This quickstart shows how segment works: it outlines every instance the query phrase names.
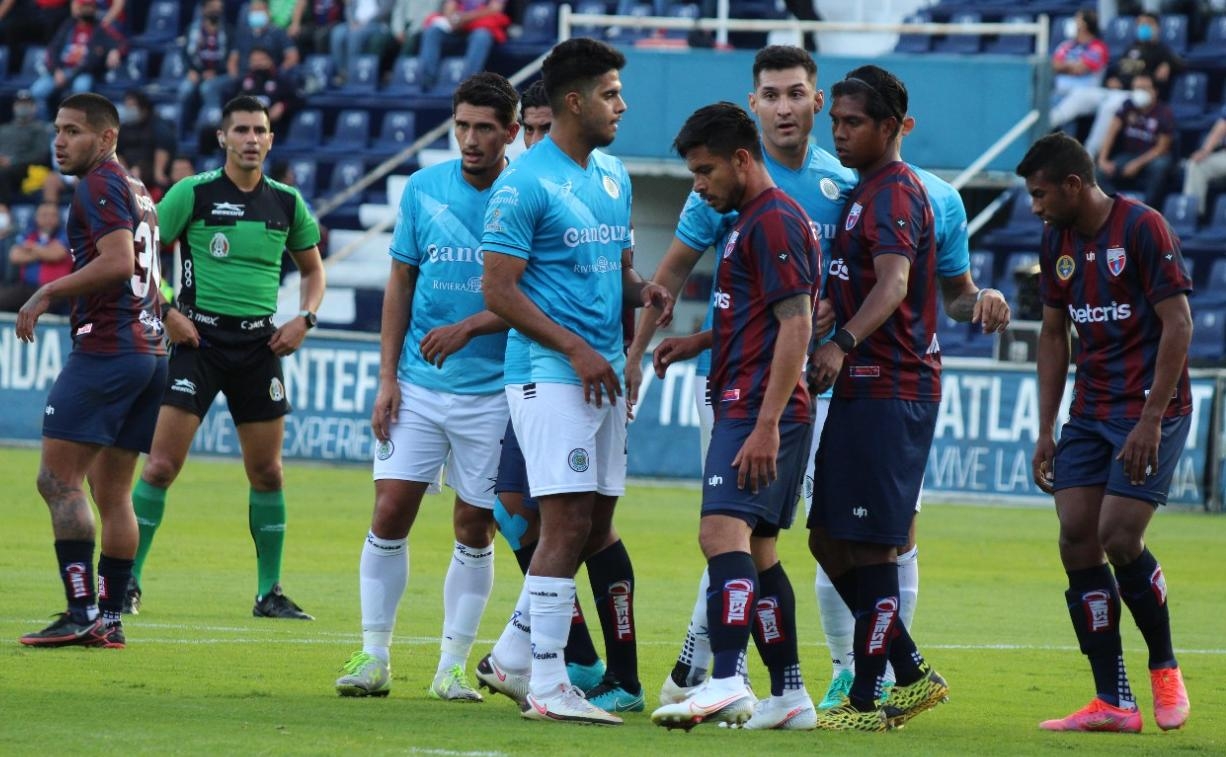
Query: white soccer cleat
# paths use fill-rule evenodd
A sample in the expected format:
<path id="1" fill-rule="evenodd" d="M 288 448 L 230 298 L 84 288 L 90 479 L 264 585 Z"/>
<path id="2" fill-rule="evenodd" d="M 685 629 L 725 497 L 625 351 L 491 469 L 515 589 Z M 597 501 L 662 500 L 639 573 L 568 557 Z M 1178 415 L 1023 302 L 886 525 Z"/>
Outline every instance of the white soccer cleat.
<path id="1" fill-rule="evenodd" d="M 761 700 L 754 706 L 753 715 L 742 727 L 749 730 L 766 730 L 770 729 L 789 730 L 814 730 L 817 725 L 817 714 L 811 698 L 805 689 L 784 692 L 781 696 L 770 696 Z"/>
<path id="2" fill-rule="evenodd" d="M 652 723 L 668 728 L 682 728 L 687 730 L 703 722 L 714 722 L 725 723 L 731 726 L 741 726 L 754 715 L 754 699 L 740 676 L 725 679 L 709 679 L 697 688 L 683 701 L 662 706 L 652 713 Z"/>
<path id="3" fill-rule="evenodd" d="M 499 693 L 510 698 L 522 707 L 525 703 L 529 692 L 529 674 L 511 672 L 499 666 L 490 653 L 485 656 L 478 664 L 476 668 L 476 677 L 478 681 L 478 687 L 484 687 L 494 693 Z"/>
<path id="4" fill-rule="evenodd" d="M 471 686 L 462 667 L 458 664 L 436 674 L 429 691 L 430 696 L 435 699 L 447 701 L 472 702 L 483 702 L 483 696 Z"/>
<path id="5" fill-rule="evenodd" d="M 661 706 L 679 703 L 685 700 L 697 690 L 700 684 L 692 686 L 684 686 L 677 684 L 671 673 L 666 678 L 661 688 L 659 697 Z"/>
<path id="6" fill-rule="evenodd" d="M 527 719 L 554 722 L 566 722 L 601 725 L 621 725 L 624 721 L 619 717 L 609 713 L 590 703 L 584 696 L 581 690 L 567 682 L 559 685 L 553 694 L 543 697 L 538 697 L 530 693 L 521 707 L 521 716 Z"/>

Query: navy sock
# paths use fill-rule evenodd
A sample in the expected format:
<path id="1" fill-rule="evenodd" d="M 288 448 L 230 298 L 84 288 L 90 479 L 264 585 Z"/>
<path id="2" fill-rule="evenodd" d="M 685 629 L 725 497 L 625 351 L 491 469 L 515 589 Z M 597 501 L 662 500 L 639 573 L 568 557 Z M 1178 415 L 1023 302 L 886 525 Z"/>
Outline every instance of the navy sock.
<path id="1" fill-rule="evenodd" d="M 98 564 L 98 603 L 100 611 L 108 623 L 119 622 L 126 594 L 127 586 L 133 570 L 134 561 L 115 558 L 101 553 Z"/>
<path id="2" fill-rule="evenodd" d="M 632 563 L 622 540 L 618 541 L 588 558 L 585 562 L 597 612 L 600 619 L 604 638 L 608 671 L 626 691 L 636 694 L 641 691 L 637 665 L 637 647 L 633 606 L 635 581 Z"/>
<path id="3" fill-rule="evenodd" d="M 858 606 L 858 583 L 855 569 L 851 569 L 838 577 L 831 577 L 831 582 L 836 591 L 853 614 L 855 614 Z"/>
<path id="4" fill-rule="evenodd" d="M 55 540 L 55 549 L 67 601 L 68 612 L 77 622 L 87 622 L 96 617 L 96 600 L 93 564 L 93 556 L 95 545 L 94 541 Z"/>
<path id="5" fill-rule="evenodd" d="M 1066 593 L 1067 605 L 1082 653 L 1088 657 L 1096 687 L 1097 696 L 1112 705 L 1128 708 L 1136 706 L 1125 670 L 1119 626 L 1120 596 L 1110 569 L 1104 564 L 1092 568 L 1068 571 L 1069 589 Z"/>
<path id="6" fill-rule="evenodd" d="M 522 574 L 527 575 L 538 542 L 534 541 L 515 550 L 514 553 Z"/>
<path id="7" fill-rule="evenodd" d="M 753 627 L 753 638 L 759 653 L 770 674 L 772 696 L 783 695 L 785 688 L 800 688 L 804 683 L 798 679 L 799 662 L 796 626 L 795 598 L 792 586 L 781 563 L 776 564 L 758 574 L 758 598 L 756 604 L 756 621 Z"/>
<path id="8" fill-rule="evenodd" d="M 1128 565 L 1114 567 L 1121 598 L 1130 611 L 1148 647 L 1150 669 L 1172 668 L 1177 666 L 1172 644 L 1166 584 L 1160 565 L 1150 551 L 1146 547 L 1137 559 Z"/>
<path id="9" fill-rule="evenodd" d="M 854 633 L 855 675 L 849 698 L 859 710 L 875 710 L 889 655 L 891 643 L 898 634 L 900 601 L 897 568 L 893 562 L 857 567 L 855 573 L 858 586 Z"/>
<path id="10" fill-rule="evenodd" d="M 709 586 L 707 597 L 708 629 L 713 657 L 712 678 L 728 678 L 736 675 L 738 658 L 747 646 L 751 630 L 750 621 L 755 602 L 757 572 L 749 552 L 728 552 L 708 559 Z"/>

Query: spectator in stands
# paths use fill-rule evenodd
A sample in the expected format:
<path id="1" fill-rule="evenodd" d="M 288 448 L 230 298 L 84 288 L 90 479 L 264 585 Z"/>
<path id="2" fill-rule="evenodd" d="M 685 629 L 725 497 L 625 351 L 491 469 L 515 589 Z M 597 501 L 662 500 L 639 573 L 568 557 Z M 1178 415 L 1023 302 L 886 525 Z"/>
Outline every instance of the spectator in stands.
<path id="1" fill-rule="evenodd" d="M 1204 216 L 1207 210 L 1207 197 L 1209 184 L 1214 181 L 1226 177 L 1226 150 L 1221 149 L 1226 147 L 1226 104 L 1224 104 L 1221 113 L 1205 137 L 1200 147 L 1190 155 L 1185 167 L 1185 175 L 1182 193 L 1197 199 L 1199 215 Z"/>
<path id="2" fill-rule="evenodd" d="M 125 0 L 95 0 L 97 12 L 102 25 L 109 27 L 126 36 L 127 32 L 125 9 Z"/>
<path id="3" fill-rule="evenodd" d="M 17 93 L 13 108 L 13 120 L 0 127 L 0 203 L 14 202 L 24 193 L 22 187 L 31 166 L 50 166 L 50 144 L 53 137 L 51 124 L 38 119 L 36 101 L 29 90 L 22 90 Z"/>
<path id="4" fill-rule="evenodd" d="M 392 8 L 392 0 L 349 0 L 344 7 L 344 22 L 333 26 L 330 35 L 330 48 L 339 78 L 345 78 L 354 59 L 365 52 L 381 55 L 390 37 L 389 25 Z"/>
<path id="5" fill-rule="evenodd" d="M 33 36 L 27 41 L 31 44 L 45 45 L 52 39 L 56 32 L 71 15 L 71 9 L 70 0 L 33 0 L 26 9 L 31 12 L 28 19 Z"/>
<path id="6" fill-rule="evenodd" d="M 170 186 L 197 173 L 191 156 L 184 154 L 177 154 L 172 161 L 169 177 L 170 181 Z"/>
<path id="7" fill-rule="evenodd" d="M 233 32 L 225 22 L 223 0 L 203 0 L 199 17 L 187 28 L 185 49 L 187 70 L 179 91 L 180 120 L 184 123 L 194 123 L 198 95 L 201 106 L 220 109 L 226 94 L 235 85 L 227 70 L 227 59 L 234 42 Z"/>
<path id="8" fill-rule="evenodd" d="M 442 54 L 457 46 L 462 40 L 465 44 L 464 67 L 460 79 L 466 79 L 483 70 L 493 47 L 506 41 L 510 18 L 503 12 L 505 0 L 444 0 L 440 12 L 431 14 L 425 19 L 419 55 L 419 78 L 424 88 L 428 89 L 436 83 Z"/>
<path id="9" fill-rule="evenodd" d="M 245 19 L 240 20 L 235 36 L 235 42 L 228 55 L 227 74 L 238 79 L 243 64 L 249 62 L 252 49 L 260 46 L 270 54 L 277 69 L 282 72 L 287 72 L 297 66 L 300 60 L 299 52 L 285 30 L 272 24 L 267 0 L 251 0 Z"/>
<path id="10" fill-rule="evenodd" d="M 45 119 L 66 89 L 74 93 L 91 91 L 96 79 L 100 80 L 107 70 L 118 68 L 126 42 L 117 31 L 99 23 L 95 0 L 72 0 L 72 17 L 63 23 L 47 46 L 46 59 L 47 71 L 36 79 L 30 88 L 38 102 L 41 114 Z"/>
<path id="11" fill-rule="evenodd" d="M 297 0 L 268 0 L 270 17 L 272 25 L 288 31 L 293 21 Z"/>
<path id="12" fill-rule="evenodd" d="M 1062 42 L 1055 50 L 1052 61 L 1053 77 L 1053 105 L 1074 90 L 1088 87 L 1093 88 L 1101 86 L 1103 74 L 1109 61 L 1109 50 L 1101 38 L 1097 13 L 1089 9 L 1081 9 L 1073 18 L 1077 28 L 1075 36 Z"/>
<path id="13" fill-rule="evenodd" d="M 1097 158 L 1100 185 L 1106 193 L 1132 189 L 1143 192 L 1145 204 L 1160 209 L 1172 160 L 1173 135 L 1175 131 L 1174 116 L 1169 106 L 1160 100 L 1154 78 L 1147 73 L 1138 73 L 1131 78 L 1131 96 L 1118 111 L 1109 125 Z"/>
<path id="14" fill-rule="evenodd" d="M 121 126 L 117 141 L 117 154 L 133 176 L 144 183 L 154 200 L 159 200 L 170 184 L 169 173 L 171 158 L 177 146 L 176 128 L 157 115 L 148 96 L 137 88 L 125 92 L 119 112 Z"/>
<path id="15" fill-rule="evenodd" d="M 274 133 L 280 136 L 282 130 L 289 124 L 289 114 L 295 105 L 296 95 L 294 84 L 289 78 L 278 71 L 272 52 L 262 47 L 255 47 L 250 51 L 248 69 L 241 79 L 236 97 L 247 95 L 254 97 L 267 107 L 270 122 Z"/>
<path id="16" fill-rule="evenodd" d="M 425 21 L 437 8 L 437 3 L 432 0 L 394 0 L 390 24 L 391 36 L 399 48 L 399 54 L 416 56 L 420 45 L 421 30 Z"/>
<path id="17" fill-rule="evenodd" d="M 44 202 L 38 207 L 31 228 L 10 248 L 8 262 L 19 270 L 17 281 L 0 287 L 0 311 L 17 311 L 40 286 L 71 273 L 73 264 L 65 228 L 62 224 L 58 206 L 53 203 Z"/>
<path id="18" fill-rule="evenodd" d="M 294 6 L 292 19 L 287 31 L 302 55 L 329 52 L 329 37 L 333 28 L 344 20 L 345 8 L 342 0 L 297 0 Z"/>

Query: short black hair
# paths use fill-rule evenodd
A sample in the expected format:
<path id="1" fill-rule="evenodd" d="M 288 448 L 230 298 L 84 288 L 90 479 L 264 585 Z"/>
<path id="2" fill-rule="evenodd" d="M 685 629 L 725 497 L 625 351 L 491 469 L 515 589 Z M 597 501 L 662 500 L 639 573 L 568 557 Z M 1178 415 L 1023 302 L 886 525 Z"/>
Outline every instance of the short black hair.
<path id="1" fill-rule="evenodd" d="M 865 111 L 874 121 L 881 122 L 890 117 L 897 119 L 899 128 L 908 111 L 909 99 L 906 87 L 898 77 L 883 68 L 873 65 L 865 65 L 849 71 L 844 79 L 833 86 L 831 92 L 833 97 L 852 96 L 862 96 L 865 101 Z"/>
<path id="2" fill-rule="evenodd" d="M 1136 19 L 1138 22 L 1144 19 L 1150 20 L 1156 24 L 1160 25 L 1160 19 L 1157 13 L 1147 11 L 1143 11 L 1137 14 Z"/>
<path id="3" fill-rule="evenodd" d="M 1056 132 L 1042 137 L 1031 146 L 1015 170 L 1017 175 L 1025 179 L 1038 175 L 1049 182 L 1058 183 L 1070 175 L 1077 175 L 1085 185 L 1096 185 L 1093 161 L 1083 145 L 1074 138 L 1062 132 Z"/>
<path id="4" fill-rule="evenodd" d="M 583 37 L 576 37 L 561 42 L 553 48 L 542 64 L 542 80 L 552 108 L 557 112 L 563 108 L 566 94 L 577 89 L 583 90 L 590 89 L 597 79 L 612 71 L 620 71 L 626 64 L 626 57 L 615 48 L 603 42 Z"/>
<path id="5" fill-rule="evenodd" d="M 475 106 L 492 108 L 498 121 L 505 127 L 515 122 L 519 103 L 519 94 L 506 78 L 499 74 L 488 72 L 479 72 L 460 83 L 454 92 L 452 100 L 453 114 L 461 103 Z"/>
<path id="6" fill-rule="evenodd" d="M 538 79 L 523 91 L 520 102 L 521 112 L 529 108 L 540 107 L 551 107 L 547 93 L 542 79 Z"/>
<path id="7" fill-rule="evenodd" d="M 73 94 L 62 100 L 59 105 L 59 110 L 68 109 L 76 110 L 83 113 L 90 128 L 99 131 L 109 128 L 118 129 L 120 125 L 118 111 L 115 105 L 107 98 L 95 93 L 86 92 Z"/>
<path id="8" fill-rule="evenodd" d="M 802 48 L 788 45 L 770 45 L 760 50 L 755 56 L 753 67 L 753 81 L 756 89 L 761 71 L 779 71 L 798 67 L 804 69 L 809 79 L 816 85 L 818 67 L 810 54 Z"/>
<path id="9" fill-rule="evenodd" d="M 1101 30 L 1097 11 L 1091 8 L 1084 8 L 1078 11 L 1076 15 L 1080 17 L 1091 35 L 1096 38 L 1101 37 Z"/>
<path id="10" fill-rule="evenodd" d="M 240 95 L 229 100 L 225 105 L 222 112 L 221 128 L 224 132 L 228 127 L 231 114 L 238 112 L 259 112 L 264 114 L 270 120 L 268 108 L 258 99 L 252 96 L 246 95 Z"/>
<path id="11" fill-rule="evenodd" d="M 689 151 L 704 145 L 712 154 L 729 159 L 737 150 L 746 149 L 755 160 L 762 161 L 762 153 L 756 124 L 742 108 L 730 102 L 723 101 L 697 109 L 685 122 L 674 141 L 673 148 L 683 160 Z"/>

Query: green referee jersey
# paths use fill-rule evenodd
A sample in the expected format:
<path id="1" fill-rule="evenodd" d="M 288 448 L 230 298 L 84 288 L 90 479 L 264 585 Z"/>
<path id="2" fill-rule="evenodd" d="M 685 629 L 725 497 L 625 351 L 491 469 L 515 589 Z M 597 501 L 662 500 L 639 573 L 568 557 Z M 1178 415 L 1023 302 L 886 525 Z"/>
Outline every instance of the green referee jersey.
<path id="1" fill-rule="evenodd" d="M 303 198 L 295 188 L 264 177 L 254 191 L 244 192 L 219 168 L 176 182 L 157 205 L 160 236 L 163 241 L 181 240 L 180 302 L 214 314 L 237 316 L 268 316 L 276 311 L 283 249 L 298 253 L 319 245 L 320 231 Z"/>

